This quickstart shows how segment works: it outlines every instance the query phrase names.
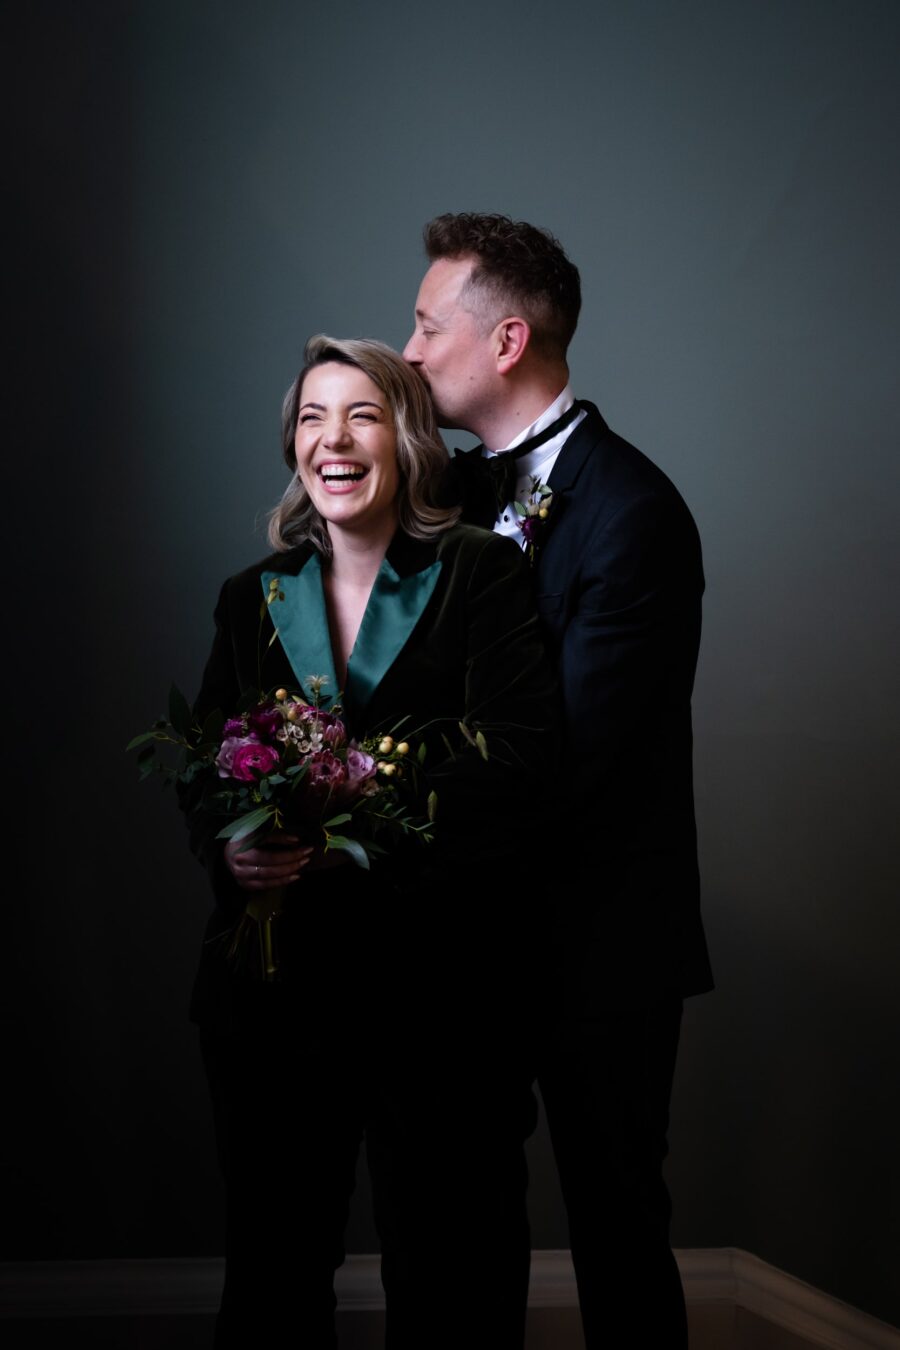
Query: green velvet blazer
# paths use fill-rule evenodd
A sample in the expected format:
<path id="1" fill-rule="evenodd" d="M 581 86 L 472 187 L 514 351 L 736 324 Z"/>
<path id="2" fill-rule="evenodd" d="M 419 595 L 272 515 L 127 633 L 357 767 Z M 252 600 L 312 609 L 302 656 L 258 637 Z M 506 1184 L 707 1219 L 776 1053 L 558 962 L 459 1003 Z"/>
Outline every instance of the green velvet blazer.
<path id="1" fill-rule="evenodd" d="M 378 573 L 349 663 L 342 700 L 348 730 L 355 736 L 391 729 L 404 718 L 404 732 L 427 740 L 426 790 L 435 789 L 438 800 L 435 844 L 401 850 L 365 874 L 350 864 L 296 882 L 297 909 L 330 911 L 338 891 L 346 898 L 365 896 L 366 925 L 379 907 L 385 914 L 384 932 L 401 913 L 423 925 L 423 941 L 444 946 L 461 960 L 460 933 L 470 952 L 474 929 L 498 960 L 498 945 L 533 923 L 521 896 L 537 843 L 547 798 L 558 786 L 555 773 L 559 740 L 556 686 L 537 620 L 528 563 L 516 543 L 474 526 L 456 525 L 432 541 L 416 541 L 398 530 Z M 307 687 L 311 675 L 326 675 L 325 693 L 337 691 L 322 584 L 321 558 L 312 545 L 304 545 L 289 553 L 270 556 L 224 583 L 215 613 L 216 632 L 195 708 L 201 718 L 216 707 L 231 714 L 245 690 Z M 242 911 L 246 898 L 225 866 L 213 824 L 186 803 L 192 846 L 209 871 L 217 908 L 207 938 L 223 932 Z M 487 762 L 460 734 L 459 721 L 484 731 L 488 747 Z M 193 1015 L 202 1022 L 210 980 L 201 977 L 195 992 Z M 284 599 L 273 601 L 260 622 L 260 608 L 274 578 Z"/>

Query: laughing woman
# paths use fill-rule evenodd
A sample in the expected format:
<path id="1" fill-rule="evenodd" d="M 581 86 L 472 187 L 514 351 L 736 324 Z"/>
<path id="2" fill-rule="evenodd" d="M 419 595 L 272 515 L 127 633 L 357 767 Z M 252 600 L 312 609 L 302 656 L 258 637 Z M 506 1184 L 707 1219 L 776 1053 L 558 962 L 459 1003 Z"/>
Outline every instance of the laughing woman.
<path id="1" fill-rule="evenodd" d="M 188 811 L 195 850 L 209 869 L 216 901 L 194 994 L 228 1199 L 226 1279 L 216 1345 L 334 1347 L 334 1272 L 344 1258 L 343 1237 L 360 1141 L 365 1135 L 392 1349 L 470 1345 L 521 1348 L 529 1261 L 523 1141 L 535 1124 L 527 1057 L 527 955 L 531 925 L 526 874 L 554 764 L 555 696 L 532 605 L 528 563 L 513 542 L 456 522 L 456 513 L 437 504 L 445 458 L 425 387 L 398 355 L 380 343 L 317 337 L 308 342 L 303 368 L 285 400 L 283 446 L 292 479 L 270 523 L 271 557 L 226 582 L 217 607 L 215 639 L 196 709 L 234 711 L 247 688 L 304 687 L 314 672 L 339 691 L 349 733 L 357 737 L 398 724 L 425 729 L 427 784 L 439 801 L 433 844 L 392 852 L 367 871 L 324 857 L 292 836 L 246 849 L 221 843 L 200 810 Z M 255 892 L 287 884 L 279 926 L 280 982 L 254 982 L 228 964 L 223 940 Z M 466 1250 L 466 1279 L 453 1282 L 454 1305 L 435 1304 L 434 1272 L 451 1269 Z M 450 753 L 447 729 L 484 727 L 489 758 L 467 741 Z M 274 577 L 283 600 L 259 614 Z"/>

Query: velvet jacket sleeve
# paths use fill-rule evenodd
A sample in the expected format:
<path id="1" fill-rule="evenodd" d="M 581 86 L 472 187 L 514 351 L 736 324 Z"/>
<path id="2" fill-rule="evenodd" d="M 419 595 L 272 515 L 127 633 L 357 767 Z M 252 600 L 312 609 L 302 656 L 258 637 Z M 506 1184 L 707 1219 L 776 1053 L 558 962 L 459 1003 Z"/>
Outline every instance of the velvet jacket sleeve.
<path id="1" fill-rule="evenodd" d="M 487 757 L 453 725 L 447 727 L 447 739 L 461 748 L 449 755 L 442 740 L 438 755 L 428 757 L 428 782 L 438 796 L 438 841 L 433 863 L 455 870 L 476 858 L 486 865 L 524 854 L 543 818 L 542 803 L 556 787 L 556 765 L 560 744 L 556 686 L 536 617 L 530 569 L 522 552 L 512 541 L 484 531 L 473 531 L 474 546 L 461 549 L 455 556 L 445 592 L 446 618 L 439 607 L 434 620 L 436 628 L 457 629 L 455 661 L 462 677 L 462 699 L 458 714 L 471 735 L 482 732 Z"/>
<path id="2" fill-rule="evenodd" d="M 212 646 L 193 711 L 195 721 L 201 725 L 210 713 L 219 708 L 226 716 L 233 714 L 243 691 L 250 686 L 242 681 L 238 663 L 236 636 L 232 628 L 231 597 L 235 584 L 233 579 L 223 584 L 214 613 L 215 632 Z M 238 886 L 224 860 L 224 843 L 215 837 L 223 822 L 203 807 L 201 784 L 197 780 L 179 791 L 179 800 L 187 822 L 191 850 L 206 869 L 217 905 L 227 916 L 235 918 L 242 913 L 246 902 L 246 895 Z"/>

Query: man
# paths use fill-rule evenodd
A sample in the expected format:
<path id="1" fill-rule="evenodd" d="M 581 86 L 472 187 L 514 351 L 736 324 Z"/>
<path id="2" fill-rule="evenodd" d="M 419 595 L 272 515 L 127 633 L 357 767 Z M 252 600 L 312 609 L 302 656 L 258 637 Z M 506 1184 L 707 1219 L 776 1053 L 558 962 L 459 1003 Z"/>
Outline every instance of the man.
<path id="1" fill-rule="evenodd" d="M 668 1236 L 670 1203 L 662 1175 L 670 1093 L 684 996 L 707 991 L 712 983 L 701 922 L 692 793 L 690 700 L 698 647 L 703 576 L 697 528 L 676 489 L 656 465 L 610 430 L 594 405 L 574 400 L 565 355 L 580 312 L 580 276 L 552 235 L 501 215 L 441 215 L 424 228 L 430 266 L 418 294 L 415 330 L 403 354 L 428 384 L 441 426 L 474 432 L 484 444 L 453 459 L 453 475 L 466 519 L 520 539 L 532 555 L 538 607 L 560 678 L 567 740 L 559 816 L 532 851 L 547 862 L 543 877 L 553 927 L 538 1075 L 569 1219 L 571 1245 L 588 1350 L 634 1344 L 683 1348 L 687 1335 L 683 1295 Z M 538 510 L 524 534 L 514 503 L 531 501 Z"/>

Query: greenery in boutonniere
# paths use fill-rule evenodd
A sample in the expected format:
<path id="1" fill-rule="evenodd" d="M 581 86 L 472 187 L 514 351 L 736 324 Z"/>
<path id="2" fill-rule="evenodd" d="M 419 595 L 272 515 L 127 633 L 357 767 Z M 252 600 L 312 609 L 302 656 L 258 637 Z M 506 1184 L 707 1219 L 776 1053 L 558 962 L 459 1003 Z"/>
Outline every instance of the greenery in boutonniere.
<path id="1" fill-rule="evenodd" d="M 552 504 L 552 490 L 535 475 L 531 480 L 531 487 L 525 503 L 515 501 L 513 505 L 519 517 L 518 525 L 526 540 L 529 562 L 534 563 L 536 550 L 540 545 L 549 517 Z"/>

